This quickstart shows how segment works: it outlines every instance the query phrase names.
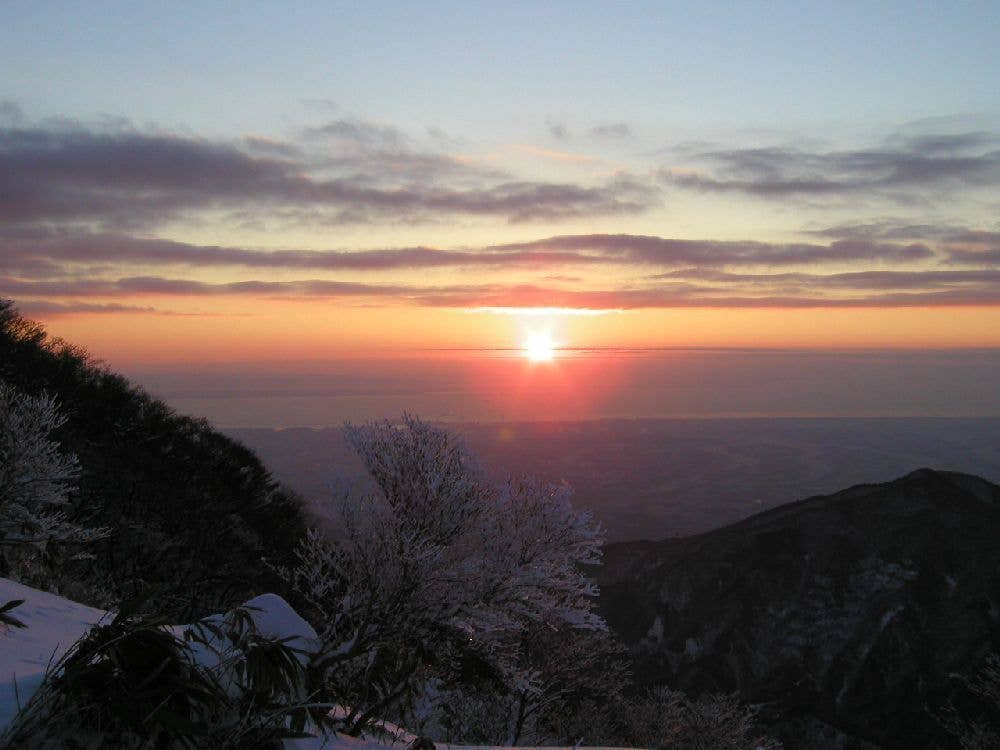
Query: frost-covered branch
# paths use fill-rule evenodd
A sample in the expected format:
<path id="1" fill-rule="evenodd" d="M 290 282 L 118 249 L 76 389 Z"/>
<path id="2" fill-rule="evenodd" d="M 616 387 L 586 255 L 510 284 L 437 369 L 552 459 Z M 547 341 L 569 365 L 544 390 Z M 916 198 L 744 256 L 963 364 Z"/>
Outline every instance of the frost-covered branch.
<path id="1" fill-rule="evenodd" d="M 20 392 L 8 384 L 0 382 L 0 547 L 31 547 L 44 552 L 49 544 L 81 544 L 94 541 L 107 535 L 107 530 L 82 526 L 70 521 L 67 510 L 79 469 L 76 457 L 63 451 L 50 435 L 65 423 L 54 399 L 47 396 L 33 397 Z"/>
<path id="2" fill-rule="evenodd" d="M 298 565 L 284 573 L 312 606 L 324 648 L 314 664 L 325 673 L 333 698 L 352 708 L 347 727 L 352 732 L 414 694 L 420 682 L 431 678 L 452 679 L 473 665 L 508 685 L 523 676 L 518 670 L 519 635 L 536 626 L 601 631 L 607 626 L 591 609 L 596 587 L 580 567 L 599 564 L 602 534 L 589 515 L 572 509 L 569 488 L 525 478 L 494 482 L 452 434 L 407 415 L 401 424 L 382 421 L 346 428 L 347 438 L 367 468 L 375 487 L 368 493 L 347 493 L 337 503 L 338 536 L 332 539 L 313 531 L 298 550 Z"/>

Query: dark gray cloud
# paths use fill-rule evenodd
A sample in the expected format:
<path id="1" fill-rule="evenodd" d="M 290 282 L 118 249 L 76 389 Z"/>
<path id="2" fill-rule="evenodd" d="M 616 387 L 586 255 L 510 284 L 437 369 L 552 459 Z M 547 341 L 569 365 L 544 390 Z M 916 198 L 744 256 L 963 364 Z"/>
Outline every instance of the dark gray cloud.
<path id="1" fill-rule="evenodd" d="M 735 265 L 779 266 L 867 261 L 906 263 L 931 258 L 934 254 L 925 244 L 896 244 L 863 240 L 838 240 L 827 244 L 809 243 L 784 244 L 675 239 L 636 235 L 570 235 L 482 248 L 438 249 L 423 246 L 369 250 L 265 250 L 192 244 L 163 239 L 137 237 L 122 233 L 93 233 L 30 229 L 0 231 L 0 271 L 19 276 L 55 275 L 68 264 L 225 266 L 342 271 L 386 271 L 400 269 L 456 267 L 503 268 L 538 268 L 597 265 L 632 265 L 674 267 L 684 265 L 715 267 Z"/>
<path id="2" fill-rule="evenodd" d="M 313 279 L 290 281 L 247 281 L 214 283 L 154 276 L 141 276 L 112 279 L 73 279 L 30 281 L 0 277 L 0 295 L 34 303 L 54 300 L 60 304 L 78 304 L 81 298 L 109 299 L 159 296 L 182 297 L 240 296 L 273 299 L 338 298 L 385 304 L 393 303 L 435 307 L 480 308 L 566 307 L 596 309 L 629 309 L 689 307 L 888 307 L 1000 305 L 1000 271 L 991 270 L 887 272 L 865 272 L 834 274 L 735 274 L 703 269 L 687 269 L 662 275 L 642 285 L 605 289 L 577 289 L 531 284 L 473 284 L 461 285 L 373 284 Z"/>
<path id="3" fill-rule="evenodd" d="M 583 282 L 585 281 L 584 277 L 564 274 L 547 274 L 542 277 L 542 280 L 547 281 L 570 283 Z"/>
<path id="4" fill-rule="evenodd" d="M 885 219 L 863 223 L 848 223 L 816 229 L 805 230 L 806 234 L 835 239 L 860 239 L 890 241 L 899 241 L 914 240 L 926 242 L 939 241 L 953 236 L 966 230 L 959 226 L 946 224 L 915 223 L 897 219 Z"/>
<path id="5" fill-rule="evenodd" d="M 371 296 L 378 297 L 403 297 L 422 290 L 418 287 L 387 284 L 383 285 L 312 279 L 296 281 L 262 281 L 258 280 L 216 283 L 154 276 L 138 276 L 115 279 L 70 279 L 50 281 L 25 281 L 0 277 L 0 295 L 12 297 L 124 297 L 157 295 L 172 296 L 343 297 Z"/>
<path id="6" fill-rule="evenodd" d="M 417 148 L 414 140 L 395 127 L 356 119 L 341 119 L 307 130 L 304 137 L 317 143 L 319 150 L 312 154 L 310 163 L 318 171 L 326 173 L 332 170 L 343 175 L 352 175 L 361 182 L 372 185 L 381 185 L 387 180 L 418 181 L 427 185 L 448 177 L 465 178 L 469 187 L 485 180 L 511 180 L 510 175 L 446 154 Z M 442 131 L 434 129 L 428 134 L 440 144 L 454 146 L 454 142 Z"/>
<path id="7" fill-rule="evenodd" d="M 242 140 L 245 146 L 250 152 L 266 156 L 287 159 L 304 158 L 304 152 L 302 148 L 294 144 L 279 140 L 258 136 L 247 136 Z"/>
<path id="8" fill-rule="evenodd" d="M 661 174 L 666 181 L 680 187 L 712 192 L 737 192 L 765 198 L 773 198 L 868 194 L 907 200 L 915 194 L 948 188 L 980 188 L 1000 186 L 1000 138 L 984 133 L 956 133 L 890 139 L 884 146 L 865 149 L 827 152 L 785 147 L 734 149 L 702 152 L 693 157 L 695 163 L 706 166 L 702 171 L 664 169 Z"/>
<path id="9" fill-rule="evenodd" d="M 949 265 L 1000 266 L 1000 232 L 978 229 L 971 229 L 949 224 L 914 224 L 890 220 L 858 224 L 846 224 L 811 231 L 807 233 L 825 237 L 848 238 L 855 240 L 918 240 L 935 244 L 944 263 Z"/>
<path id="10" fill-rule="evenodd" d="M 629 138 L 632 134 L 630 126 L 626 123 L 618 123 L 606 124 L 593 127 L 588 131 L 589 135 L 596 138 L 619 139 Z"/>
<path id="11" fill-rule="evenodd" d="M 569 131 L 565 124 L 557 122 L 550 122 L 548 125 L 548 131 L 551 136 L 556 139 L 562 141 L 568 140 L 570 137 Z"/>
<path id="12" fill-rule="evenodd" d="M 655 307 L 808 307 L 1000 304 L 1000 232 L 889 219 L 813 229 L 805 242 L 714 241 L 627 234 L 562 234 L 523 242 L 443 249 L 426 246 L 357 250 L 268 249 L 194 244 L 149 236 L 161 222 L 212 212 L 233 221 L 277 220 L 318 224 L 373 221 L 405 223 L 471 217 L 534 221 L 639 213 L 661 202 L 661 192 L 647 181 L 624 173 L 597 185 L 521 180 L 444 154 L 422 149 L 395 127 L 341 118 L 314 129 L 299 144 L 253 136 L 227 143 L 136 129 L 125 122 L 109 122 L 101 129 L 67 121 L 28 125 L 14 108 L 0 128 L 0 293 L 23 299 L 43 312 L 150 312 L 145 297 L 339 298 L 361 304 L 402 304 L 457 307 L 562 306 L 607 309 Z M 1000 182 L 1000 151 L 987 133 L 894 138 L 879 148 L 845 153 L 785 148 L 704 152 L 700 156 L 711 169 L 695 177 L 728 184 L 717 189 L 780 195 L 922 190 L 926 185 L 984 186 Z M 419 269 L 479 269 L 479 284 L 433 286 L 320 278 L 210 282 L 174 277 L 165 268 L 235 267 L 300 273 L 306 277 Z M 638 280 L 604 289 L 585 289 L 585 266 L 626 266 Z M 489 269 L 531 271 L 540 284 L 490 284 Z M 623 125 L 606 125 L 599 137 L 626 137 L 629 129 Z M 848 273 L 819 273 L 823 267 L 859 269 Z"/>
<path id="13" fill-rule="evenodd" d="M 475 266 L 508 267 L 598 262 L 602 259 L 578 253 L 524 250 L 468 251 L 416 247 L 353 251 L 263 250 L 188 244 L 170 240 L 141 238 L 122 234 L 49 234 L 36 232 L 0 234 L 0 270 L 19 275 L 41 275 L 61 269 L 66 263 L 87 264 L 94 263 L 115 264 L 185 265 L 194 267 L 235 266 L 263 268 L 374 271 L 421 268 Z"/>
<path id="14" fill-rule="evenodd" d="M 953 234 L 947 238 L 946 249 L 946 263 L 953 264 L 984 266 L 1000 266 L 1000 232 L 972 230 L 965 230 Z"/>
<path id="15" fill-rule="evenodd" d="M 929 155 L 955 154 L 971 150 L 996 148 L 998 138 L 987 131 L 901 136 L 888 138 L 889 143 L 906 150 Z"/>
<path id="16" fill-rule="evenodd" d="M 290 162 L 252 157 L 232 147 L 184 138 L 134 133 L 98 133 L 82 130 L 32 129 L 0 130 L 0 223 L 23 223 L 68 220 L 93 220 L 119 224 L 150 223 L 170 217 L 180 209 L 209 205 L 243 196 L 260 197 L 288 190 L 293 170 Z"/>
<path id="17" fill-rule="evenodd" d="M 641 212 L 660 202 L 659 189 L 635 178 L 620 176 L 597 185 L 515 180 L 467 166 L 450 157 L 397 148 L 400 140 L 391 129 L 375 130 L 346 120 L 326 126 L 333 133 L 376 150 L 359 155 L 335 151 L 318 160 L 300 158 L 294 148 L 279 142 L 256 140 L 241 147 L 207 140 L 124 129 L 97 131 L 64 122 L 60 127 L 0 128 L 0 224 L 88 222 L 110 227 L 152 226 L 181 215 L 222 208 L 265 211 L 291 208 L 325 212 L 327 221 L 366 221 L 458 215 L 494 217 L 516 222 Z"/>
<path id="18" fill-rule="evenodd" d="M 331 138 L 365 146 L 386 149 L 399 149 L 408 143 L 408 139 L 399 129 L 392 126 L 356 119 L 339 119 L 305 130 L 306 137 L 324 139 Z"/>
<path id="19" fill-rule="evenodd" d="M 1000 266 L 1000 244 L 989 248 L 979 250 L 953 249 L 948 251 L 948 257 L 946 262 L 965 265 L 973 265 Z"/>
<path id="20" fill-rule="evenodd" d="M 111 314 L 124 313 L 140 313 L 175 314 L 168 311 L 161 311 L 153 307 L 147 306 L 128 305 L 119 303 L 58 302 L 47 300 L 31 300 L 17 304 L 18 312 L 28 315 L 53 315 L 79 313 L 107 313 Z"/>
<path id="21" fill-rule="evenodd" d="M 456 180 L 462 185 L 473 188 L 488 181 L 498 182 L 512 179 L 509 174 L 444 154 L 401 149 L 397 150 L 369 150 L 358 148 L 346 153 L 313 158 L 316 168 L 324 171 L 333 170 L 338 173 L 351 175 L 360 184 L 380 185 L 386 180 L 392 180 L 405 185 L 422 184 L 427 186 L 442 184 L 447 180 Z"/>
<path id="22" fill-rule="evenodd" d="M 966 286 L 987 287 L 1000 284 L 1000 270 L 934 270 L 912 271 L 863 271 L 826 274 L 805 273 L 741 274 L 708 269 L 693 268 L 652 275 L 651 279 L 682 279 L 723 284 L 730 289 L 740 286 L 750 286 L 780 288 L 786 291 L 822 291 L 834 289 L 859 290 L 929 290 L 957 288 Z"/>
<path id="23" fill-rule="evenodd" d="M 995 246 L 1000 244 L 1000 232 L 983 230 L 962 229 L 949 234 L 946 238 L 949 242 L 976 245 Z"/>
<path id="24" fill-rule="evenodd" d="M 541 250 L 594 251 L 629 262 L 671 265 L 679 264 L 716 265 L 784 265 L 864 261 L 909 262 L 933 258 L 934 252 L 922 243 L 896 244 L 859 240 L 838 240 L 828 244 L 794 243 L 781 244 L 750 241 L 711 241 L 674 239 L 652 236 L 595 234 L 591 235 L 565 235 L 529 242 L 504 245 L 504 249 Z"/>
<path id="25" fill-rule="evenodd" d="M 527 285 L 462 291 L 443 290 L 418 296 L 414 301 L 425 306 L 481 308 L 559 307 L 605 310 L 620 310 L 667 308 L 858 308 L 968 306 L 993 305 L 1000 303 L 1000 289 L 995 284 L 956 289 L 874 292 L 837 296 L 818 293 L 768 293 L 742 294 L 737 290 L 725 290 L 698 284 L 670 283 L 648 288 L 612 290 L 566 290 Z"/>

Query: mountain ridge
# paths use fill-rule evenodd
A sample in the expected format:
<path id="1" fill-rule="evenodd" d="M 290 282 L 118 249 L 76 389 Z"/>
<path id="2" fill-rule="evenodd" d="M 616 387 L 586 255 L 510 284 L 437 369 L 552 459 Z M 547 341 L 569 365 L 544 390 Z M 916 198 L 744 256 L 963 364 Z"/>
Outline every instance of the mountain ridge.
<path id="1" fill-rule="evenodd" d="M 888 483 L 856 485 L 831 495 L 810 497 L 763 512 L 719 529 L 690 537 L 607 545 L 604 568 L 598 572 L 602 612 L 633 652 L 638 680 L 648 684 L 667 683 L 693 693 L 715 690 L 739 692 L 741 700 L 760 705 L 771 724 L 790 747 L 947 747 L 950 739 L 933 715 L 961 693 L 954 674 L 968 674 L 1000 638 L 1000 487 L 972 475 L 922 468 Z"/>

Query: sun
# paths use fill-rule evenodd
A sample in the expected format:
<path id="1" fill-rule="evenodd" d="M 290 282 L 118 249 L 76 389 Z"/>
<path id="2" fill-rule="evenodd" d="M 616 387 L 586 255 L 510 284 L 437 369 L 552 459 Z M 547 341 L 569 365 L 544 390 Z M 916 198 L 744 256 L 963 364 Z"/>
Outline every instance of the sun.
<path id="1" fill-rule="evenodd" d="M 522 348 L 524 355 L 530 361 L 536 362 L 551 361 L 555 355 L 555 346 L 551 338 L 547 333 L 541 332 L 536 332 L 530 334 L 525 341 Z"/>

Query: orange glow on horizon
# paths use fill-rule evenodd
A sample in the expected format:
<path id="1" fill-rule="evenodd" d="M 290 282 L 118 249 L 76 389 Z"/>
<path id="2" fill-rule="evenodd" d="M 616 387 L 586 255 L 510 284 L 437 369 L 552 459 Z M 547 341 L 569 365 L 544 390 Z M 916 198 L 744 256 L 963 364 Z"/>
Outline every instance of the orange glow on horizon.
<path id="1" fill-rule="evenodd" d="M 160 300 L 162 308 L 183 310 L 185 314 L 159 315 L 153 313 L 34 315 L 52 334 L 83 347 L 110 365 L 262 361 L 278 362 L 369 357 L 428 356 L 435 350 L 515 350 L 524 363 L 523 347 L 535 331 L 547 332 L 556 360 L 566 354 L 559 347 L 606 349 L 680 347 L 796 348 L 825 349 L 852 348 L 929 348 L 1000 347 L 1000 307 L 803 310 L 763 309 L 649 309 L 609 315 L 488 314 L 457 309 L 410 307 L 402 315 L 400 306 L 364 307 L 313 301 L 266 301 L 262 303 L 219 299 L 202 300 L 196 309 L 185 309 L 183 299 Z"/>

